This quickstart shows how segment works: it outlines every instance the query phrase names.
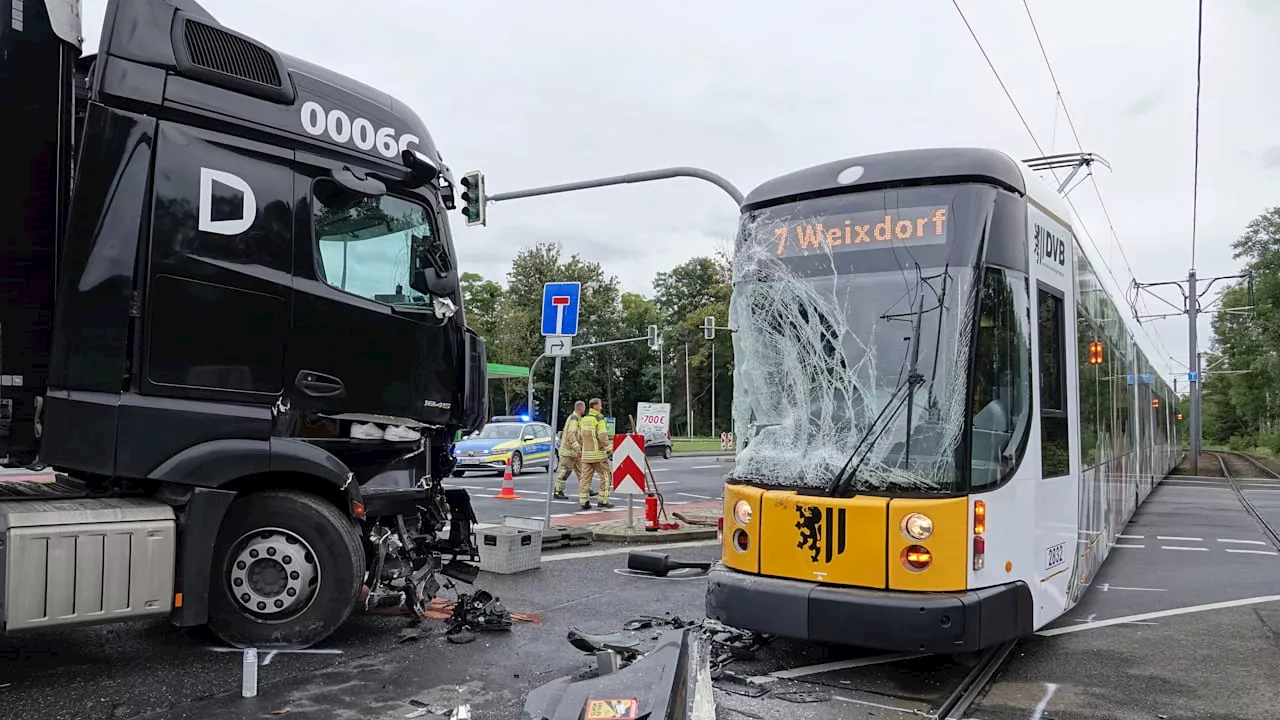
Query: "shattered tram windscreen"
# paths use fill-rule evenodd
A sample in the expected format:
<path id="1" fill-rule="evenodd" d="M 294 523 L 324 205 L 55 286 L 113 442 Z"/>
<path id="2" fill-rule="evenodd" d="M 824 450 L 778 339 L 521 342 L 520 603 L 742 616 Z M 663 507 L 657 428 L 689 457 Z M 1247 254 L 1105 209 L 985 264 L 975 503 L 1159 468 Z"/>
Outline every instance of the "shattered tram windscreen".
<path id="1" fill-rule="evenodd" d="M 953 491 L 957 485 L 956 454 L 965 426 L 968 367 L 974 324 L 973 273 L 994 202 L 995 190 L 980 185 L 950 185 L 855 193 L 800 201 L 744 214 L 735 250 L 730 326 L 735 328 L 734 430 L 741 443 L 734 474 L 741 481 L 777 486 L 827 487 L 891 399 L 908 395 L 908 374 L 915 354 L 920 381 L 896 413 L 890 406 L 868 437 L 882 431 L 850 487 L 865 490 Z"/>

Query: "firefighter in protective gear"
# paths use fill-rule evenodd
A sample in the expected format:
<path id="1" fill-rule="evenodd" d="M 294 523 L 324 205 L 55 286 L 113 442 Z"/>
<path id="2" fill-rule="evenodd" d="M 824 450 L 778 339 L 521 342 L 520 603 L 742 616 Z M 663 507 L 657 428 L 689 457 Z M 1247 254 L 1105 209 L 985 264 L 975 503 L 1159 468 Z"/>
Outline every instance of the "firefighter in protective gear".
<path id="1" fill-rule="evenodd" d="M 565 422 L 559 449 L 559 456 L 560 466 L 555 478 L 554 499 L 568 499 L 565 494 L 567 475 L 572 472 L 581 477 L 581 471 L 578 466 L 578 460 L 582 446 L 579 431 L 579 422 L 586 410 L 586 403 L 580 400 L 575 402 L 574 409 Z"/>
<path id="2" fill-rule="evenodd" d="M 611 489 L 611 479 L 609 469 L 609 457 L 611 453 L 612 443 L 601 409 L 603 403 L 598 397 L 590 400 L 590 408 L 587 413 L 579 422 L 578 429 L 582 447 L 579 458 L 579 502 L 583 510 L 590 508 L 590 494 L 592 477 L 596 474 L 600 474 L 599 507 L 604 508 L 612 507 L 609 501 L 609 493 Z"/>

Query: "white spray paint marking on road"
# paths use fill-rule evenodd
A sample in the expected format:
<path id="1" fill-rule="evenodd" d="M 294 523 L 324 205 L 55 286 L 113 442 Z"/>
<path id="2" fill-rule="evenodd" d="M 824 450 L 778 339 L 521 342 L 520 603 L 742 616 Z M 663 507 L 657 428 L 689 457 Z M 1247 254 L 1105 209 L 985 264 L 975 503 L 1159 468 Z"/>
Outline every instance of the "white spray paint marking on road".
<path id="1" fill-rule="evenodd" d="M 1202 547 L 1174 546 L 1161 546 L 1161 549 L 1169 550 L 1192 551 L 1208 551 L 1208 548 Z"/>
<path id="2" fill-rule="evenodd" d="M 1143 591 L 1156 591 L 1163 592 L 1168 590 L 1166 589 L 1133 587 L 1115 586 L 1108 583 L 1104 583 L 1099 587 L 1104 592 L 1112 590 Z"/>
<path id="3" fill-rule="evenodd" d="M 678 495 L 700 499 L 705 500 L 713 500 L 718 498 L 713 498 L 708 496 L 681 492 L 682 493 L 677 493 Z"/>
<path id="4" fill-rule="evenodd" d="M 1055 683 L 1045 683 L 1046 689 L 1046 693 L 1042 700 L 1038 703 L 1029 719 L 1030 720 L 1041 720 L 1050 700 L 1059 686 Z"/>
<path id="5" fill-rule="evenodd" d="M 1221 543 L 1247 544 L 1252 545 L 1266 545 L 1267 543 L 1263 541 L 1253 540 L 1225 539 L 1220 538 L 1216 540 Z"/>
<path id="6" fill-rule="evenodd" d="M 1126 539 L 1144 539 L 1145 536 L 1141 535 L 1118 534 L 1116 537 Z"/>
<path id="7" fill-rule="evenodd" d="M 1054 628 L 1037 632 L 1037 636 L 1052 636 L 1128 623 L 1200 612 L 1276 602 L 1280 600 L 1280 595 L 1268 595 L 1192 606 L 1119 617 L 1087 624 Z"/>
<path id="8" fill-rule="evenodd" d="M 721 465 L 702 465 L 698 466 L 693 466 L 689 469 L 715 469 L 721 467 Z"/>
<path id="9" fill-rule="evenodd" d="M 1204 540 L 1199 537 L 1170 536 L 1169 536 L 1157 536 L 1157 540 L 1180 541 L 1194 541 L 1199 542 Z"/>
<path id="10" fill-rule="evenodd" d="M 1140 544 L 1113 544 L 1112 547 L 1119 548 L 1144 549 L 1146 545 Z"/>

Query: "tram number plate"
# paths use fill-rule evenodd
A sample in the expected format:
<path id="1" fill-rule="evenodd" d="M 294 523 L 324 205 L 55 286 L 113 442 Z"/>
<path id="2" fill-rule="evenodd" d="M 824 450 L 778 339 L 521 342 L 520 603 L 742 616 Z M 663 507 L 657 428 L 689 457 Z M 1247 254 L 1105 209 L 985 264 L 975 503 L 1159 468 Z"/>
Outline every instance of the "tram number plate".
<path id="1" fill-rule="evenodd" d="M 1046 570 L 1063 563 L 1065 559 L 1065 543 L 1061 543 L 1047 548 Z"/>

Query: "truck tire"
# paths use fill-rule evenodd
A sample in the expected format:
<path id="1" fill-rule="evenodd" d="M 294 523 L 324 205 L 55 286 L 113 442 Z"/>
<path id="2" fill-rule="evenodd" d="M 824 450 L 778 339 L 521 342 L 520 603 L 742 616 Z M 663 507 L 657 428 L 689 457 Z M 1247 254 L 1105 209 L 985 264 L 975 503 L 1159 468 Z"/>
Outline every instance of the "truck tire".
<path id="1" fill-rule="evenodd" d="M 325 639 L 347 619 L 356 604 L 365 576 L 365 556 L 357 524 L 329 502 L 310 494 L 288 491 L 265 491 L 236 499 L 221 526 L 214 550 L 209 603 L 209 628 L 224 641 L 236 647 L 306 647 Z"/>

